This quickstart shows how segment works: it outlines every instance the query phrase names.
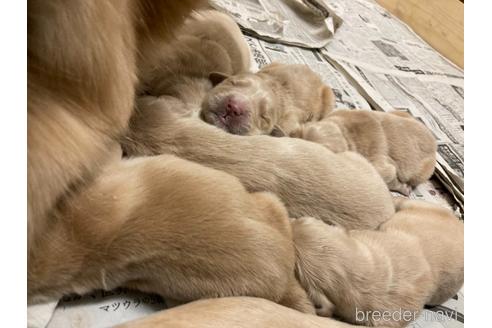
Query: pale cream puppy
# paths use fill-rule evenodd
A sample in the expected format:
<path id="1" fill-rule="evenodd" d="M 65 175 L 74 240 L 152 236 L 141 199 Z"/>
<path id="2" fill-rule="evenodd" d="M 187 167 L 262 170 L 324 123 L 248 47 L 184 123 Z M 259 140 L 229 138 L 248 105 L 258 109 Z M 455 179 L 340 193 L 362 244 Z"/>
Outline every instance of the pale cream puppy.
<path id="1" fill-rule="evenodd" d="M 360 328 L 364 326 L 356 326 L 331 319 L 302 313 L 260 298 L 244 297 L 230 297 L 224 298 L 200 300 L 167 310 L 161 311 L 150 316 L 120 325 L 119 328 L 130 328 L 134 327 L 143 328 L 157 327 L 190 328 L 248 328 L 252 327 L 259 328 Z"/>
<path id="2" fill-rule="evenodd" d="M 54 213 L 50 222 L 51 236 L 29 257 L 27 298 L 30 304 L 51 299 L 57 299 L 68 293 L 84 294 L 95 289 L 109 290 L 122 286 L 159 294 L 180 302 L 187 302 L 203 298 L 231 296 L 258 296 L 309 313 L 314 313 L 314 308 L 295 277 L 295 254 L 290 223 L 286 209 L 277 197 L 269 193 L 248 193 L 237 178 L 226 173 L 168 155 L 115 161 L 107 166 L 99 176 L 82 188 Z"/>
<path id="3" fill-rule="evenodd" d="M 427 127 L 407 113 L 398 111 L 386 113 L 373 111 L 341 110 L 332 113 L 319 122 L 310 122 L 304 125 L 298 130 L 293 132 L 290 136 L 300 138 L 322 144 L 329 149 L 335 152 L 353 151 L 361 154 L 371 162 L 387 184 L 390 189 L 408 195 L 413 187 L 429 179 L 433 173 L 436 162 L 436 153 L 437 147 L 435 138 Z"/>
<path id="4" fill-rule="evenodd" d="M 425 304 L 433 305 L 442 303 L 454 295 L 463 284 L 464 266 L 463 252 L 464 248 L 463 224 L 449 210 L 430 203 L 402 199 L 397 201 L 397 211 L 393 218 L 382 225 L 378 231 L 356 230 L 348 232 L 340 227 L 333 227 L 313 218 L 303 218 L 292 221 L 295 245 L 298 253 L 297 273 L 300 280 L 321 315 L 338 317 L 348 322 L 373 326 L 382 326 L 401 327 L 417 317 Z"/>
<path id="5" fill-rule="evenodd" d="M 170 42 L 153 44 L 151 48 L 146 51 L 140 73 L 139 93 L 157 96 L 168 95 L 180 98 L 187 104 L 186 111 L 182 115 L 197 115 L 200 109 L 201 103 L 207 92 L 211 90 L 213 86 L 209 78 L 211 72 L 218 71 L 224 74 L 237 74 L 249 71 L 251 60 L 249 48 L 238 26 L 230 16 L 215 10 L 199 10 L 191 15 L 185 22 L 182 28 L 175 33 L 175 38 Z"/>
<path id="6" fill-rule="evenodd" d="M 374 229 L 391 217 L 394 212 L 394 207 L 391 196 L 384 182 L 371 164 L 360 155 L 352 152 L 336 154 L 318 144 L 294 138 L 274 138 L 267 136 L 239 136 L 228 133 L 194 118 L 182 117 L 172 114 L 184 105 L 180 100 L 170 97 L 143 97 L 138 99 L 136 113 L 131 119 L 129 132 L 122 142 L 122 146 L 127 156 L 148 156 L 166 153 L 175 155 L 228 173 L 238 178 L 249 191 L 270 191 L 279 196 L 286 206 L 291 217 L 314 216 L 328 222 L 340 225 L 349 229 Z"/>
<path id="7" fill-rule="evenodd" d="M 325 85 L 317 74 L 306 65 L 273 63 L 263 68 L 258 73 L 243 73 L 228 77 L 220 74 L 210 74 L 211 79 L 216 85 L 203 101 L 200 117 L 205 121 L 233 134 L 244 135 L 270 134 L 275 135 L 287 135 L 292 131 L 298 129 L 300 124 L 313 120 L 317 121 L 333 110 L 335 102 L 335 97 L 332 89 Z"/>

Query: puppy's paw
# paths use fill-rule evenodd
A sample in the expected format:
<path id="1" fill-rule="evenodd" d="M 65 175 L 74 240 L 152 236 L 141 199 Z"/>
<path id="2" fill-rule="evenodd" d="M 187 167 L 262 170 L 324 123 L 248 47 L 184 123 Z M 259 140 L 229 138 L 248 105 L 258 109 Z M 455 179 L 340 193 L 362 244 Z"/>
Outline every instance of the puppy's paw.
<path id="1" fill-rule="evenodd" d="M 400 184 L 391 186 L 389 186 L 391 191 L 394 191 L 399 193 L 405 196 L 409 196 L 412 190 L 412 188 L 410 185 L 403 183 Z"/>
<path id="2" fill-rule="evenodd" d="M 316 293 L 316 295 L 313 295 L 313 302 L 315 307 L 316 313 L 319 316 L 328 317 L 332 317 L 334 313 L 335 307 L 335 306 L 325 295 L 320 293 Z"/>

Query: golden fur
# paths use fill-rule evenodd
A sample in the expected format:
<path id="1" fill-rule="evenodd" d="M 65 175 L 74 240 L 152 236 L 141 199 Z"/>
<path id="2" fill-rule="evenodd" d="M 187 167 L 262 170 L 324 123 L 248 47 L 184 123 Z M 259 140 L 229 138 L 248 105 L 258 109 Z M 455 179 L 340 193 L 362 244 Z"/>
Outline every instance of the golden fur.
<path id="1" fill-rule="evenodd" d="M 318 122 L 310 122 L 302 126 L 299 130 L 294 132 L 291 136 L 319 143 L 335 152 L 352 151 L 360 153 L 372 163 L 390 189 L 408 195 L 413 187 L 429 179 L 434 171 L 437 146 L 436 141 L 430 130 L 410 115 L 402 112 L 391 112 L 387 113 L 379 112 L 341 110 L 334 112 Z"/>
<path id="2" fill-rule="evenodd" d="M 292 221 L 295 245 L 298 253 L 298 277 L 321 315 L 329 316 L 334 315 L 348 322 L 373 326 L 403 327 L 411 320 L 415 319 L 425 304 L 435 305 L 440 304 L 456 294 L 463 284 L 464 268 L 464 225 L 448 210 L 430 203 L 399 198 L 397 202 L 397 211 L 393 218 L 382 225 L 379 231 L 346 231 L 342 228 L 329 226 L 313 218 L 303 218 Z M 377 319 L 377 313 L 385 313 L 395 317 Z"/>
<path id="3" fill-rule="evenodd" d="M 128 155 L 149 156 L 159 154 L 172 154 L 228 173 L 237 177 L 249 191 L 269 191 L 275 193 L 285 204 L 291 217 L 310 215 L 331 223 L 340 225 L 349 229 L 373 229 L 390 218 L 394 211 L 390 194 L 385 184 L 372 166 L 361 156 L 352 152 L 336 154 L 317 144 L 293 138 L 274 138 L 267 136 L 238 136 L 224 132 L 195 118 L 180 117 L 172 112 L 179 111 L 179 106 L 186 106 L 176 98 L 166 96 L 161 98 L 145 97 L 138 99 L 138 107 L 130 123 L 130 132 L 123 142 L 123 148 Z"/>
<path id="4" fill-rule="evenodd" d="M 242 135 L 272 134 L 277 136 L 289 134 L 293 131 L 298 129 L 300 124 L 313 120 L 317 121 L 333 110 L 335 103 L 335 97 L 333 91 L 323 83 L 319 76 L 306 65 L 273 63 L 263 68 L 258 73 L 246 73 L 238 74 L 228 77 L 224 75 L 220 78 L 215 78 L 215 83 L 219 83 L 207 95 L 203 103 L 200 115 L 204 121 L 217 126 L 231 133 Z M 227 103 L 231 98 L 240 108 L 240 114 L 232 115 L 227 115 Z"/>
<path id="5" fill-rule="evenodd" d="M 207 92 L 212 89 L 212 84 L 209 78 L 209 73 L 215 70 L 228 74 L 237 74 L 249 70 L 251 59 L 249 48 L 237 24 L 226 14 L 211 10 L 203 10 L 194 13 L 176 33 L 176 38 L 170 42 L 155 42 L 150 50 L 146 52 L 145 59 L 142 64 L 139 92 L 156 96 L 167 95 L 176 97 L 186 102 L 188 111 L 182 115 L 198 114 L 202 100 Z"/>
<path id="6" fill-rule="evenodd" d="M 152 157 L 118 161 L 108 165 L 94 181 L 81 191 L 75 202 L 64 203 L 52 220 L 59 220 L 51 232 L 50 238 L 37 250 L 40 256 L 32 256 L 29 269 L 29 299 L 58 298 L 70 292 L 85 293 L 98 288 L 111 289 L 122 286 L 159 294 L 178 301 L 189 301 L 205 297 L 248 295 L 263 297 L 308 312 L 312 311 L 312 307 L 294 277 L 295 257 L 289 221 L 285 208 L 274 195 L 266 193 L 248 193 L 238 180 L 225 173 L 171 156 L 163 155 Z"/>
<path id="7" fill-rule="evenodd" d="M 90 1 L 42 1 L 30 0 L 28 6 L 28 304 L 56 299 L 67 293 L 85 293 L 95 289 L 107 289 L 124 286 L 155 292 L 178 301 L 189 301 L 203 297 L 242 295 L 261 296 L 306 312 L 313 312 L 312 306 L 294 276 L 295 254 L 286 210 L 275 196 L 265 193 L 249 194 L 235 177 L 171 156 L 159 156 L 139 159 L 121 160 L 118 142 L 125 131 L 132 111 L 138 77 L 144 81 L 145 67 L 156 45 L 164 41 L 190 10 L 197 5 L 196 1 L 150 1 L 146 0 Z"/>
<path id="8" fill-rule="evenodd" d="M 145 328 L 160 326 L 164 327 L 185 328 L 247 328 L 251 327 L 260 328 L 282 327 L 283 328 L 300 328 L 304 327 L 315 328 L 359 328 L 364 326 L 355 326 L 328 318 L 324 318 L 312 315 L 306 315 L 263 299 L 247 297 L 236 297 L 232 298 L 210 299 L 197 301 L 178 307 L 157 313 L 142 319 L 137 320 L 118 326 L 120 328 L 130 328 L 134 327 Z"/>

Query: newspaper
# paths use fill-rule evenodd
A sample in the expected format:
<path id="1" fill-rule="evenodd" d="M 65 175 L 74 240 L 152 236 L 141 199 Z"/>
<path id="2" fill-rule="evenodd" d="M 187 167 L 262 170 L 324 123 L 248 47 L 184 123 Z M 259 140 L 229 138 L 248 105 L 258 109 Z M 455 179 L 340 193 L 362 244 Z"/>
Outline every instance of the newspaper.
<path id="1" fill-rule="evenodd" d="M 325 46 L 338 28 L 342 24 L 342 20 L 320 1 L 316 0 L 248 0 L 243 1 L 227 0 L 213 0 L 209 3 L 215 8 L 230 14 L 243 29 L 247 33 L 265 40 L 294 45 L 309 48 L 319 48 Z"/>
<path id="2" fill-rule="evenodd" d="M 409 328 L 464 328 L 464 292 L 463 287 L 455 296 L 441 305 L 429 307 L 426 307 L 415 321 L 408 325 Z"/>
<path id="3" fill-rule="evenodd" d="M 112 291 L 104 291 L 100 290 L 83 296 L 75 295 L 68 295 L 61 299 L 46 328 L 61 328 L 70 327 L 89 328 L 108 327 L 143 317 L 155 312 L 169 307 L 166 303 L 160 296 L 152 294 L 147 294 L 122 288 L 119 288 Z"/>
<path id="4" fill-rule="evenodd" d="M 438 164 L 436 168 L 436 174 L 454 197 L 455 201 L 463 208 L 464 204 L 464 77 L 463 71 L 451 63 L 423 41 L 409 28 L 372 0 L 357 0 L 346 2 L 331 0 L 324 1 L 344 20 L 344 24 L 326 47 L 320 50 L 326 59 L 347 76 L 357 89 L 376 110 L 386 111 L 397 110 L 405 110 L 424 123 L 434 134 L 438 143 Z"/>

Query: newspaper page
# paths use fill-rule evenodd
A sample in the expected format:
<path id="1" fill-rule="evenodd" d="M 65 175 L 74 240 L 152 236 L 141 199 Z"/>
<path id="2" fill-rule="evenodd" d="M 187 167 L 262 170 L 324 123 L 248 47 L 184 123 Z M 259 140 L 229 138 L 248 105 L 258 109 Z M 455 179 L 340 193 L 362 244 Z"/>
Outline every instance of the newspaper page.
<path id="1" fill-rule="evenodd" d="M 409 328 L 464 328 L 464 292 L 462 288 L 454 297 L 442 304 L 437 306 L 426 307 L 415 321 L 408 325 Z"/>
<path id="2" fill-rule="evenodd" d="M 460 205 L 464 206 L 464 115 L 463 111 L 464 101 L 464 76 L 463 71 L 448 61 L 423 41 L 409 28 L 372 0 L 356 0 L 348 2 L 324 0 L 345 22 L 329 44 L 321 50 L 326 59 L 347 75 L 348 79 L 352 81 L 358 90 L 375 109 L 384 111 L 405 110 L 424 123 L 434 134 L 438 142 L 438 164 L 435 172 Z"/>
<path id="3" fill-rule="evenodd" d="M 61 299 L 46 328 L 63 328 L 68 327 L 91 328 L 108 327 L 143 317 L 160 310 L 168 308 L 167 304 L 159 295 L 147 294 L 129 290 L 123 288 L 119 288 L 112 291 L 104 291 L 100 290 L 84 296 L 74 295 L 65 296 Z"/>
<path id="4" fill-rule="evenodd" d="M 320 48 L 326 45 L 333 35 L 338 27 L 342 24 L 342 20 L 320 1 L 316 0 L 247 0 L 243 1 L 225 0 L 213 0 L 209 3 L 215 8 L 230 14 L 243 29 L 247 33 L 265 40 L 288 44 L 309 48 Z"/>

